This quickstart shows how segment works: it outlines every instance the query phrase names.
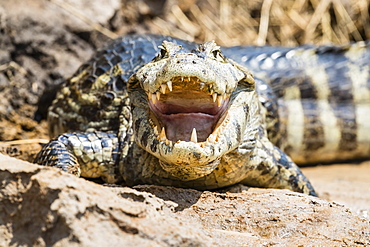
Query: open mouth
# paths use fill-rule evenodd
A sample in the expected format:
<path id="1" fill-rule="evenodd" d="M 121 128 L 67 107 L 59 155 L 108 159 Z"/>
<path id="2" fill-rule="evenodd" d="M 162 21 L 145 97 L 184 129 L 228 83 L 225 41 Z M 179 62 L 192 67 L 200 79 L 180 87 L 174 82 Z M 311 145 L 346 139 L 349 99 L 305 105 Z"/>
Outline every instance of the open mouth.
<path id="1" fill-rule="evenodd" d="M 229 104 L 229 95 L 225 94 L 219 94 L 212 91 L 211 86 L 201 82 L 195 77 L 175 77 L 165 84 L 162 84 L 159 90 L 154 94 L 148 93 L 150 109 L 154 115 L 152 119 L 155 125 L 154 130 L 160 141 L 173 142 L 181 141 L 202 142 L 209 141 L 214 143 L 217 139 L 217 135 L 213 134 L 215 130 L 222 123 L 224 116 Z"/>

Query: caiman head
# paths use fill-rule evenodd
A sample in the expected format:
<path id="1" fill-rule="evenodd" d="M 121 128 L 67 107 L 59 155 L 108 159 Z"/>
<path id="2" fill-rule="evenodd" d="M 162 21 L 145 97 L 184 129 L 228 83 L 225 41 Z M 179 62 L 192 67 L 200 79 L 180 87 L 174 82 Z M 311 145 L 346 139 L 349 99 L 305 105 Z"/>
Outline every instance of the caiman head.
<path id="1" fill-rule="evenodd" d="M 174 43 L 164 41 L 159 48 L 161 52 L 149 63 L 140 68 L 129 80 L 128 88 L 133 109 L 133 125 L 135 140 L 140 147 L 158 158 L 163 169 L 173 176 L 185 181 L 199 178 L 212 172 L 219 164 L 221 156 L 237 148 L 243 140 L 245 130 L 249 119 L 250 105 L 252 100 L 255 100 L 255 86 L 253 77 L 246 69 L 235 62 L 223 56 L 219 47 L 213 41 L 202 44 L 190 51 Z"/>

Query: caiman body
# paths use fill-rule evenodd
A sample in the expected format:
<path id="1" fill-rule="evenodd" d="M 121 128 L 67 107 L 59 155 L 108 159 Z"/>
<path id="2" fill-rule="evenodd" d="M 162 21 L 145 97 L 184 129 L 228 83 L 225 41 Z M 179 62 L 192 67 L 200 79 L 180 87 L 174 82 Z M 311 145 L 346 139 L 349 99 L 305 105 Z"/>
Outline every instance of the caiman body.
<path id="1" fill-rule="evenodd" d="M 55 166 L 74 174 L 86 177 L 101 177 L 105 182 L 131 185 L 147 183 L 178 186 L 199 189 L 215 189 L 239 183 L 260 187 L 283 188 L 314 195 L 314 189 L 287 154 L 300 163 L 331 162 L 352 159 L 361 159 L 370 157 L 370 88 L 369 73 L 370 49 L 367 43 L 359 43 L 344 47 L 302 47 L 294 48 L 272 47 L 231 47 L 222 49 L 212 42 L 199 45 L 189 42 L 159 35 L 134 35 L 118 39 L 99 51 L 94 57 L 83 65 L 62 87 L 49 110 L 48 116 L 50 136 L 54 138 L 37 156 L 36 162 L 44 165 Z"/>

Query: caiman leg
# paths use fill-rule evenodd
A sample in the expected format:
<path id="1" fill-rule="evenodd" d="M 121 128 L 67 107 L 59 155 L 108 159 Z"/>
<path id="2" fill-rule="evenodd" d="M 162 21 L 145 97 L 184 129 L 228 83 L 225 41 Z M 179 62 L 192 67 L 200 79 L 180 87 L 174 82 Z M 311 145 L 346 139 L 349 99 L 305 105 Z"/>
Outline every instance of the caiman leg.
<path id="1" fill-rule="evenodd" d="M 36 157 L 35 162 L 41 165 L 56 167 L 71 174 L 91 178 L 102 177 L 103 180 L 108 183 L 115 183 L 119 180 L 116 169 L 119 165 L 115 164 L 119 159 L 120 155 L 120 145 L 118 139 L 117 134 L 113 133 L 97 132 L 89 132 L 87 133 L 70 133 L 61 135 L 43 147 Z"/>
<path id="2" fill-rule="evenodd" d="M 250 155 L 246 155 L 242 147 L 242 146 L 235 151 L 241 160 L 246 159 L 244 162 L 248 167 L 245 178 L 240 182 L 243 184 L 259 187 L 286 189 L 315 196 L 317 195 L 313 187 L 307 178 L 303 174 L 295 163 L 282 151 L 271 143 L 267 138 L 264 137 L 257 140 L 256 146 Z"/>

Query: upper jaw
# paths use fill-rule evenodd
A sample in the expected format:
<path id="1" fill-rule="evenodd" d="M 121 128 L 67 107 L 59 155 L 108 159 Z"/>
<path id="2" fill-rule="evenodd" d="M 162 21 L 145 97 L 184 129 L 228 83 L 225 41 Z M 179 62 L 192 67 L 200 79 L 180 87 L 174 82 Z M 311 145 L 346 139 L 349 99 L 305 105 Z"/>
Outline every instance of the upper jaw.
<path id="1" fill-rule="evenodd" d="M 200 58 L 193 54 L 185 53 L 181 53 L 154 63 L 152 65 L 145 67 L 145 66 L 136 73 L 136 77 L 140 81 L 142 89 L 147 93 L 153 94 L 153 98 L 160 93 L 164 94 L 167 91 L 172 91 L 176 86 L 181 88 L 186 87 L 192 87 L 196 90 L 200 90 L 215 95 L 231 94 L 241 79 L 245 77 L 245 74 L 230 63 L 222 63 L 212 59 Z"/>

